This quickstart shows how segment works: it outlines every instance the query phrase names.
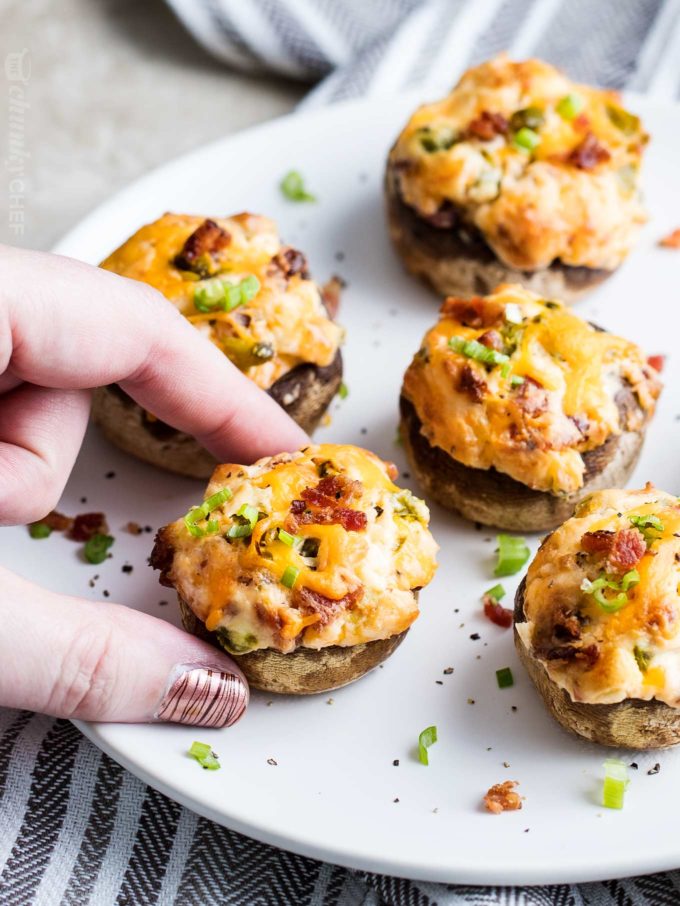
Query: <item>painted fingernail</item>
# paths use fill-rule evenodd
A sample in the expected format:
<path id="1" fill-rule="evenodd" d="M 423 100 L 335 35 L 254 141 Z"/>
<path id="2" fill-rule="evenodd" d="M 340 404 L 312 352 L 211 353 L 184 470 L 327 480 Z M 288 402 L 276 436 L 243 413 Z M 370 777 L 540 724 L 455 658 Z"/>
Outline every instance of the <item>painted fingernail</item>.
<path id="1" fill-rule="evenodd" d="M 232 725 L 242 716 L 248 704 L 249 694 L 247 686 L 239 676 L 214 668 L 191 664 L 183 664 L 175 667 L 170 676 L 168 686 L 155 716 L 158 720 L 203 727 L 218 728 Z"/>

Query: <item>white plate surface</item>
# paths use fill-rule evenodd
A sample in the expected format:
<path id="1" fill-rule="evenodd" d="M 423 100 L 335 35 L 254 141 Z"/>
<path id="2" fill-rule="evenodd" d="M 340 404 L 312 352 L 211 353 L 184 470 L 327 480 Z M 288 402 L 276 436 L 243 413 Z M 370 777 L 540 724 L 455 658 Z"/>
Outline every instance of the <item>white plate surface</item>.
<path id="1" fill-rule="evenodd" d="M 680 759 L 676 751 L 639 755 L 623 812 L 608 811 L 599 805 L 603 759 L 613 753 L 568 736 L 549 717 L 515 656 L 511 633 L 491 625 L 481 614 L 480 594 L 492 584 L 493 537 L 433 507 L 432 528 L 441 546 L 439 574 L 421 597 L 422 614 L 401 648 L 386 665 L 349 689 L 306 699 L 255 695 L 247 716 L 232 730 L 208 732 L 169 726 L 81 725 L 81 729 L 99 746 L 151 785 L 223 825 L 297 852 L 354 867 L 431 880 L 494 884 L 581 881 L 680 866 L 677 810 L 680 799 Z M 273 215 L 287 241 L 307 251 L 317 279 L 337 272 L 348 280 L 340 317 L 348 332 L 345 359 L 349 398 L 332 406 L 332 425 L 319 431 L 317 440 L 361 443 L 406 468 L 401 450 L 394 442 L 401 375 L 437 312 L 437 300 L 402 271 L 387 242 L 381 198 L 382 171 L 388 147 L 416 100 L 412 97 L 387 102 L 355 103 L 274 122 L 208 146 L 151 174 L 100 208 L 58 245 L 58 251 L 96 263 L 138 227 L 167 210 L 220 214 L 246 209 Z M 1 531 L 0 562 L 57 590 L 100 599 L 104 588 L 116 600 L 166 619 L 178 620 L 170 595 L 145 564 L 153 536 L 132 537 L 121 529 L 131 519 L 155 528 L 175 518 L 201 497 L 202 484 L 165 475 L 117 452 L 91 430 L 59 508 L 66 513 L 103 509 L 116 536 L 113 557 L 100 567 L 86 566 L 72 543 L 54 534 L 48 541 L 31 541 L 24 527 Z M 579 313 L 640 342 L 649 353 L 666 353 L 665 390 L 632 486 L 651 479 L 670 492 L 680 493 L 679 306 L 680 254 L 655 247 L 659 237 L 680 224 L 680 109 L 633 101 L 654 136 L 646 162 L 646 193 L 652 217 L 639 246 L 623 269 L 579 307 Z M 517 779 L 526 798 L 523 810 L 495 817 L 481 810 L 481 797 L 490 785 L 505 779 Z M 296 205 L 281 198 L 277 182 L 290 167 L 300 169 L 319 203 Z M 221 757 L 222 771 L 205 772 L 183 754 L 195 738 L 210 741 Z M 420 731 L 434 723 L 440 736 L 427 768 L 418 763 L 414 748 Z M 512 689 L 498 690 L 494 670 L 511 665 L 517 682 Z M 662 771 L 650 777 L 646 770 L 658 760 Z M 120 572 L 125 561 L 135 566 L 131 575 Z M 510 598 L 516 582 L 505 581 Z"/>

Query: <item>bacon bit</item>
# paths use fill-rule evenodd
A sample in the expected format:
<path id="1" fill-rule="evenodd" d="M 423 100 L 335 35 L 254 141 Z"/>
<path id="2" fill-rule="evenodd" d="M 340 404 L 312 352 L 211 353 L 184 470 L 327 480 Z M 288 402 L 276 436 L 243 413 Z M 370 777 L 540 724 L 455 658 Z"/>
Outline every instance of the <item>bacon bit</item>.
<path id="1" fill-rule="evenodd" d="M 499 332 L 495 330 L 491 329 L 482 334 L 478 339 L 478 342 L 487 347 L 500 352 L 503 348 L 503 341 Z"/>
<path id="2" fill-rule="evenodd" d="M 321 295 L 330 319 L 335 319 L 339 309 L 341 298 L 341 291 L 346 286 L 346 282 L 340 277 L 335 275 L 321 287 Z"/>
<path id="3" fill-rule="evenodd" d="M 658 372 L 662 372 L 665 364 L 666 355 L 652 355 L 647 358 L 647 363 Z"/>
<path id="4" fill-rule="evenodd" d="M 588 132 L 579 144 L 571 152 L 567 158 L 567 162 L 583 170 L 591 170 L 600 164 L 610 160 L 611 156 L 608 150 L 600 144 L 595 136 L 592 132 Z"/>
<path id="5" fill-rule="evenodd" d="M 278 270 L 288 279 L 298 274 L 304 279 L 309 279 L 308 264 L 305 255 L 300 251 L 292 247 L 285 247 L 271 258 L 270 268 Z"/>
<path id="6" fill-rule="evenodd" d="M 560 641 L 575 641 L 581 638 L 581 624 L 578 613 L 563 606 L 555 616 L 554 621 L 553 636 Z"/>
<path id="7" fill-rule="evenodd" d="M 458 383 L 456 388 L 459 392 L 467 395 L 475 402 L 479 403 L 483 400 L 488 388 L 486 382 L 476 374 L 474 370 L 469 363 L 465 363 L 460 369 Z"/>
<path id="8" fill-rule="evenodd" d="M 493 623 L 503 628 L 508 628 L 512 625 L 513 619 L 513 614 L 512 610 L 505 608 L 497 601 L 489 595 L 484 595 L 483 599 L 484 611 L 485 616 Z"/>
<path id="9" fill-rule="evenodd" d="M 231 235 L 213 220 L 206 219 L 186 240 L 182 249 L 175 259 L 175 263 L 180 269 L 193 270 L 200 258 L 206 255 L 213 256 L 231 243 Z"/>
<path id="10" fill-rule="evenodd" d="M 55 510 L 51 512 L 38 522 L 45 524 L 54 531 L 66 531 L 70 529 L 73 524 L 73 519 L 62 514 Z"/>
<path id="11" fill-rule="evenodd" d="M 495 814 L 499 814 L 505 811 L 518 810 L 522 808 L 522 797 L 514 790 L 518 785 L 517 781 L 507 781 L 493 785 L 488 791 L 483 798 L 484 805 L 488 811 Z"/>
<path id="12" fill-rule="evenodd" d="M 594 532 L 586 532 L 581 539 L 581 548 L 587 553 L 592 554 L 609 553 L 614 543 L 614 531 L 598 530 Z"/>
<path id="13" fill-rule="evenodd" d="M 579 647 L 572 645 L 559 646 L 535 652 L 541 657 L 543 657 L 547 660 L 563 660 L 567 661 L 580 660 L 585 661 L 588 667 L 593 667 L 599 658 L 599 650 L 596 644 L 592 644 L 584 647 Z"/>
<path id="14" fill-rule="evenodd" d="M 293 595 L 293 605 L 304 613 L 314 614 L 320 616 L 314 625 L 323 626 L 330 622 L 340 610 L 352 610 L 363 595 L 364 587 L 360 585 L 338 600 L 331 599 L 313 590 L 303 587 L 296 589 Z"/>
<path id="15" fill-rule="evenodd" d="M 464 326 L 478 329 L 491 327 L 499 322 L 503 315 L 504 306 L 488 303 L 482 296 L 475 296 L 465 299 L 452 296 L 446 298 L 440 309 L 440 314 L 444 317 L 452 318 Z"/>
<path id="16" fill-rule="evenodd" d="M 395 463 L 388 461 L 383 461 L 386 468 L 387 475 L 390 480 L 394 482 L 397 478 L 399 474 L 399 470 Z"/>
<path id="17" fill-rule="evenodd" d="M 126 524 L 125 529 L 127 532 L 133 535 L 138 535 L 142 534 L 143 530 L 141 526 L 135 522 L 131 521 Z"/>
<path id="18" fill-rule="evenodd" d="M 364 512 L 352 509 L 345 505 L 360 496 L 362 489 L 361 482 L 349 480 L 341 475 L 332 475 L 322 479 L 315 488 L 307 488 L 301 492 L 301 500 L 294 500 L 291 505 L 289 522 L 294 532 L 298 525 L 311 524 L 341 524 L 346 531 L 359 531 L 366 528 L 367 518 Z"/>
<path id="19" fill-rule="evenodd" d="M 634 568 L 642 558 L 648 548 L 641 532 L 636 528 L 619 530 L 615 535 L 613 544 L 607 559 L 607 566 L 610 571 L 616 573 L 624 573 Z"/>
<path id="20" fill-rule="evenodd" d="M 508 121 L 502 114 L 483 111 L 480 116 L 472 120 L 468 125 L 466 132 L 467 136 L 478 138 L 483 141 L 488 141 L 493 139 L 496 135 L 508 133 Z"/>
<path id="21" fill-rule="evenodd" d="M 537 382 L 528 376 L 519 387 L 515 397 L 516 403 L 528 417 L 534 418 L 542 414 L 547 411 L 549 404 L 548 392 Z"/>
<path id="22" fill-rule="evenodd" d="M 104 514 L 95 512 L 83 514 L 76 516 L 68 536 L 75 541 L 86 541 L 96 534 L 108 534 L 109 528 Z"/>
<path id="23" fill-rule="evenodd" d="M 680 249 L 680 228 L 677 228 L 660 240 L 658 244 L 662 247 L 674 249 Z"/>

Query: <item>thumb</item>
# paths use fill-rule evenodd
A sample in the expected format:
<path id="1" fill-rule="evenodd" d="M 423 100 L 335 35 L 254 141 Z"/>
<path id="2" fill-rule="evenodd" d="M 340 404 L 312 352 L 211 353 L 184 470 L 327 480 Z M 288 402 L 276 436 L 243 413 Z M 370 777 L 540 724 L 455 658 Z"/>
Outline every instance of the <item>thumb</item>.
<path id="1" fill-rule="evenodd" d="M 120 605 L 87 601 L 48 591 L 0 568 L 0 664 L 0 706 L 33 710 L 64 718 L 124 722 L 168 721 L 204 727 L 230 726 L 242 716 L 250 699 L 247 684 L 239 668 L 228 657 L 206 643 L 158 619 Z"/>

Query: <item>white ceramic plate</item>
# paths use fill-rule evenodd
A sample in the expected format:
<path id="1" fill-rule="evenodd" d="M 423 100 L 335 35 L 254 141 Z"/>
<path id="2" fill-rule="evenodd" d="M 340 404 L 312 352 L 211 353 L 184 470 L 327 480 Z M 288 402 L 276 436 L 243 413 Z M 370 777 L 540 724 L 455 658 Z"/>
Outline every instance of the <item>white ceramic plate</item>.
<path id="1" fill-rule="evenodd" d="M 348 866 L 431 880 L 497 884 L 581 881 L 680 866 L 676 811 L 680 797 L 680 759 L 675 751 L 639 756 L 623 812 L 601 808 L 602 761 L 613 753 L 568 736 L 551 720 L 515 656 L 511 634 L 483 619 L 479 595 L 492 584 L 493 537 L 433 507 L 432 528 L 441 546 L 438 577 L 421 596 L 422 614 L 395 657 L 361 682 L 333 694 L 301 699 L 255 695 L 247 716 L 235 729 L 211 732 L 167 726 L 88 725 L 80 727 L 96 744 L 147 782 L 210 819 L 269 843 Z M 347 329 L 345 360 L 349 398 L 332 406 L 332 425 L 317 432 L 319 440 L 359 443 L 405 466 L 395 439 L 397 401 L 402 373 L 437 311 L 437 299 L 402 271 L 387 242 L 380 194 L 385 153 L 416 100 L 410 97 L 388 102 L 355 103 L 274 122 L 208 146 L 151 174 L 96 211 L 59 245 L 58 251 L 96 263 L 143 223 L 168 210 L 220 214 L 246 209 L 273 215 L 287 240 L 307 251 L 317 279 L 336 272 L 348 279 L 340 316 Z M 1 531 L 0 560 L 11 568 L 56 589 L 101 600 L 103 588 L 116 600 L 176 622 L 174 602 L 145 563 L 153 540 L 149 533 L 134 538 L 121 529 L 131 519 L 155 528 L 177 517 L 201 496 L 202 484 L 162 474 L 121 454 L 91 431 L 59 508 L 70 514 L 95 509 L 105 510 L 116 537 L 112 558 L 99 568 L 84 564 L 72 543 L 54 534 L 48 541 L 32 541 L 23 527 Z M 658 238 L 680 224 L 680 110 L 633 100 L 654 137 L 646 162 L 646 190 L 652 218 L 637 249 L 622 270 L 578 308 L 580 314 L 640 342 L 649 353 L 667 353 L 664 394 L 632 485 L 651 479 L 670 492 L 680 492 L 679 310 L 680 253 L 656 248 Z M 490 785 L 505 779 L 517 779 L 526 799 L 523 810 L 495 817 L 481 810 L 481 798 Z M 319 203 L 296 205 L 281 198 L 277 182 L 290 167 L 300 169 Z M 209 741 L 221 756 L 222 771 L 206 773 L 184 754 L 195 738 Z M 425 768 L 414 752 L 420 730 L 435 723 L 440 737 Z M 515 687 L 499 691 L 494 672 L 505 665 L 514 669 Z M 649 777 L 646 770 L 658 760 L 661 772 Z M 120 572 L 125 561 L 135 566 L 132 575 Z M 516 582 L 505 582 L 510 599 Z"/>

